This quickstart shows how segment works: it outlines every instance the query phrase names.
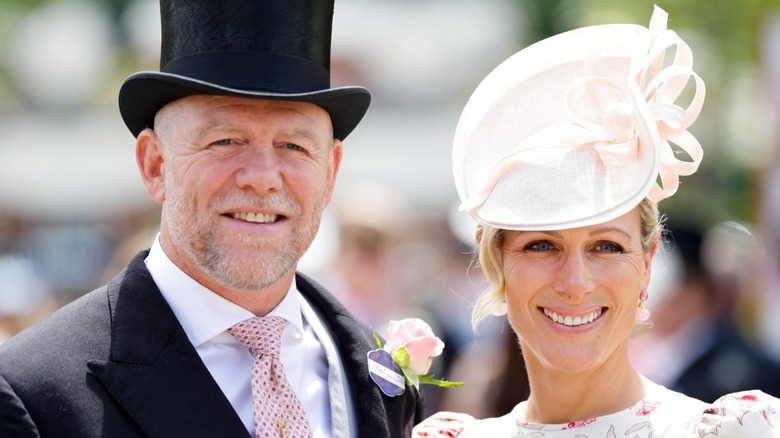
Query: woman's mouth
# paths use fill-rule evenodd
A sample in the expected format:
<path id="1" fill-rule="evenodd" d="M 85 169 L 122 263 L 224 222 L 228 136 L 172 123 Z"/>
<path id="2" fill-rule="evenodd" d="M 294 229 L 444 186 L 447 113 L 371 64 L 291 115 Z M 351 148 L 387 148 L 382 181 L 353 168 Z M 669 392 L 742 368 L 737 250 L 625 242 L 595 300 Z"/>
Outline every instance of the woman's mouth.
<path id="1" fill-rule="evenodd" d="M 599 317 L 603 311 L 603 307 L 582 315 L 577 315 L 575 316 L 558 314 L 543 307 L 544 314 L 556 323 L 568 326 L 578 326 L 590 323 Z"/>

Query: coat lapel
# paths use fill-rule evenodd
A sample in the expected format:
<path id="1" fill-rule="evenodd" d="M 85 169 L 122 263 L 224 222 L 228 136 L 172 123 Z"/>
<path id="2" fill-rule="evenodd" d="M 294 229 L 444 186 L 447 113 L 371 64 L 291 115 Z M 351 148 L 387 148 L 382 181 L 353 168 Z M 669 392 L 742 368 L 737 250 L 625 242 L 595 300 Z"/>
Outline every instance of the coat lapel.
<path id="1" fill-rule="evenodd" d="M 413 388 L 408 387 L 403 395 L 391 398 L 383 394 L 370 377 L 367 364 L 367 353 L 377 347 L 373 342 L 373 332 L 356 322 L 353 316 L 331 295 L 323 288 L 308 277 L 298 273 L 296 279 L 299 290 L 320 313 L 331 330 L 353 391 L 358 421 L 358 436 L 385 437 L 393 438 L 410 435 L 412 424 L 421 420 L 422 406 Z"/>
<path id="2" fill-rule="evenodd" d="M 248 436 L 245 427 L 201 360 L 169 306 L 160 293 L 144 263 L 147 251 L 136 256 L 126 269 L 110 282 L 107 289 L 111 315 L 111 328 L 112 344 L 110 360 L 95 360 L 88 364 L 90 369 L 114 398 L 151 437 L 186 436 Z"/>

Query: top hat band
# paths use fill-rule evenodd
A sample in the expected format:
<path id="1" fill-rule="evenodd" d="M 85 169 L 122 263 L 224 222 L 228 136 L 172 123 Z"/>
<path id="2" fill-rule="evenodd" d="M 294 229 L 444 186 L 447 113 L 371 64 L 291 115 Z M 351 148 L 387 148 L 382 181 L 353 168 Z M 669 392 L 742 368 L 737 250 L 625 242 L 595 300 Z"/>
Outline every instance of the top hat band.
<path id="1" fill-rule="evenodd" d="M 239 51 L 241 52 L 207 52 L 181 57 L 170 62 L 161 69 L 162 72 L 180 75 L 234 89 L 283 93 L 304 93 L 322 90 L 330 88 L 330 74 L 325 68 L 315 63 L 300 58 L 264 52 Z M 258 84 L 263 84 L 262 90 L 258 90 Z"/>

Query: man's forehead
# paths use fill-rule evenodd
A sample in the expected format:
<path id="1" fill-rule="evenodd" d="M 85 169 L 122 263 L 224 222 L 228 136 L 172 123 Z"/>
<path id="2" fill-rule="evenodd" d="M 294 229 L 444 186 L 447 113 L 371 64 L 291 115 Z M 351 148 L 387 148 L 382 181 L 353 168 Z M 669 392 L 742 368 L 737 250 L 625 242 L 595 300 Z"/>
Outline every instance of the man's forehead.
<path id="1" fill-rule="evenodd" d="M 237 97 L 216 95 L 194 95 L 178 99 L 164 106 L 157 114 L 155 121 L 155 131 L 163 130 L 168 131 L 182 124 L 189 125 L 200 125 L 189 127 L 200 132 L 212 130 L 231 130 L 239 128 L 242 124 L 236 117 L 242 113 L 251 114 L 255 111 L 261 111 L 266 114 L 273 113 L 286 114 L 301 114 L 306 125 L 295 129 L 307 132 L 307 137 L 319 137 L 322 133 L 315 134 L 314 130 L 319 131 L 318 125 L 328 130 L 326 137 L 332 138 L 332 126 L 330 115 L 318 105 L 308 102 L 268 99 L 241 98 Z"/>
<path id="2" fill-rule="evenodd" d="M 297 111 L 308 114 L 322 113 L 330 118 L 328 113 L 322 107 L 310 102 L 281 99 L 253 98 L 240 97 L 217 95 L 192 95 L 177 99 L 165 105 L 160 111 L 166 111 L 183 109 L 188 108 L 192 109 L 209 108 L 255 108 L 289 110 Z"/>
<path id="3" fill-rule="evenodd" d="M 313 121 L 322 119 L 324 125 L 332 132 L 332 121 L 328 112 L 316 104 L 309 102 L 275 99 L 249 98 L 215 95 L 191 95 L 172 101 L 159 110 L 155 118 L 155 129 L 160 127 L 173 119 L 190 119 L 200 114 L 217 117 L 221 111 L 245 111 L 249 114 L 253 111 L 264 111 L 268 112 L 275 111 L 301 114 Z"/>

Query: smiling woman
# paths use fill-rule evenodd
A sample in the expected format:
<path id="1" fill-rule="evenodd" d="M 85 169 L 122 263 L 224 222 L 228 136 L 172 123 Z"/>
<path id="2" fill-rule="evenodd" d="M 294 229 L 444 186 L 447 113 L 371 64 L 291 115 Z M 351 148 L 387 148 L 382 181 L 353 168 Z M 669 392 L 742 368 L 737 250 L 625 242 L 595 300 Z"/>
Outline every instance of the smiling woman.
<path id="1" fill-rule="evenodd" d="M 697 118 L 704 100 L 704 83 L 693 70 L 690 47 L 666 27 L 667 13 L 656 7 L 649 28 L 633 25 L 602 25 L 573 30 L 536 43 L 515 54 L 490 73 L 478 87 L 462 113 L 454 140 L 453 164 L 456 186 L 465 209 L 478 224 L 479 260 L 490 286 L 476 303 L 472 321 L 475 326 L 488 315 L 505 313 L 519 340 L 530 384 L 530 396 L 503 417 L 478 420 L 464 414 L 441 412 L 415 427 L 414 436 L 507 437 L 706 437 L 780 437 L 780 401 L 759 391 L 725 395 L 712 406 L 663 387 L 640 375 L 629 360 L 628 347 L 633 329 L 649 317 L 645 305 L 653 260 L 663 228 L 656 203 L 676 193 L 679 177 L 695 172 L 702 157 L 702 147 L 687 130 Z M 674 102 L 683 94 L 693 96 L 686 108 Z"/>
<path id="2" fill-rule="evenodd" d="M 505 242 L 508 230 L 486 226 L 477 226 L 477 239 L 480 243 L 479 248 L 479 259 L 482 270 L 492 286 L 479 297 L 475 304 L 471 323 L 476 327 L 489 315 L 499 312 L 505 303 L 504 293 L 505 283 L 504 272 L 501 267 L 502 259 L 501 252 Z M 642 250 L 646 252 L 654 251 L 663 229 L 657 204 L 649 199 L 644 199 L 637 208 L 639 219 L 639 228 Z M 642 320 L 637 320 L 634 325 L 644 325 Z"/>

